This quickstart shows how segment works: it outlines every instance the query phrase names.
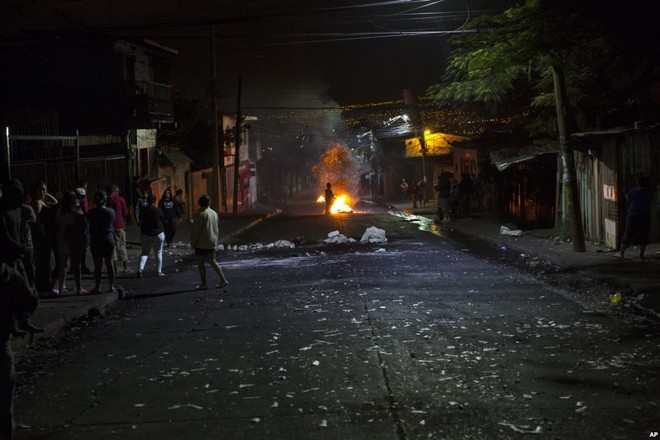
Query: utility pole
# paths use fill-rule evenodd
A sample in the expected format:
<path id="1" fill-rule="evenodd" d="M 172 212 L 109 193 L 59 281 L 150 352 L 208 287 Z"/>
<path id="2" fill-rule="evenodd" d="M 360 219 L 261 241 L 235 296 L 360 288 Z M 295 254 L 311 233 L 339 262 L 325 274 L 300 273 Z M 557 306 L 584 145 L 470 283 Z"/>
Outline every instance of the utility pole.
<path id="1" fill-rule="evenodd" d="M 212 199 L 217 211 L 221 212 L 222 203 L 221 198 L 221 192 L 219 189 L 221 180 L 220 163 L 221 157 L 224 164 L 224 154 L 221 156 L 219 150 L 218 117 L 217 92 L 216 50 L 214 28 L 213 27 L 211 34 L 211 108 L 212 114 L 211 118 L 212 130 L 212 149 L 213 171 Z"/>
<path id="2" fill-rule="evenodd" d="M 237 100 L 236 121 L 235 126 L 235 155 L 234 159 L 235 163 L 234 174 L 233 203 L 233 216 L 237 216 L 238 208 L 238 197 L 239 175 L 241 132 L 241 97 L 242 79 L 240 74 L 238 79 Z"/>
<path id="3" fill-rule="evenodd" d="M 560 64 L 556 62 L 552 66 L 553 79 L 555 92 L 557 118 L 557 122 L 564 175 L 563 179 L 568 213 L 571 229 L 571 237 L 573 250 L 579 252 L 586 252 L 585 242 L 576 174 L 575 160 L 573 147 L 570 141 L 567 125 L 567 118 L 566 114 L 568 110 L 566 103 L 566 93 L 564 73 Z"/>

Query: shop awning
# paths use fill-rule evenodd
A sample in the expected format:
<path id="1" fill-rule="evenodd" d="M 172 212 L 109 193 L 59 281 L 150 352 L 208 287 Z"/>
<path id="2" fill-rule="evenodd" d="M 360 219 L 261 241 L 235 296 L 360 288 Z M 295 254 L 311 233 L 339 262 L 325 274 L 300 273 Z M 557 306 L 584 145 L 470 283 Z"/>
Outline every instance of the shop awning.
<path id="1" fill-rule="evenodd" d="M 501 171 L 507 168 L 511 165 L 533 159 L 542 154 L 559 153 L 561 147 L 557 144 L 543 144 L 541 145 L 535 145 L 519 148 L 499 149 L 490 153 L 492 163 Z"/>
<path id="2" fill-rule="evenodd" d="M 444 133 L 432 133 L 430 134 L 425 134 L 426 152 L 427 156 L 437 156 L 451 154 L 453 151 L 453 144 L 468 141 L 472 138 L 462 136 Z M 405 158 L 422 157 L 421 145 L 418 137 L 414 137 L 405 140 L 406 150 Z"/>

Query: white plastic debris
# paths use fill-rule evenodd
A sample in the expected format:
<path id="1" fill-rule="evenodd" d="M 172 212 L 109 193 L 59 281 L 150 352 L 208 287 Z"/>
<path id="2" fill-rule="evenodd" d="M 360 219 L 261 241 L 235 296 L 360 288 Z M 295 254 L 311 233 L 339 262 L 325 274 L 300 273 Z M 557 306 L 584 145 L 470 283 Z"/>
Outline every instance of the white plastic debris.
<path id="1" fill-rule="evenodd" d="M 366 229 L 360 241 L 362 243 L 386 243 L 387 241 L 386 234 L 384 230 L 373 226 Z"/>
<path id="2" fill-rule="evenodd" d="M 350 238 L 349 238 L 340 233 L 340 232 L 336 230 L 329 233 L 328 233 L 327 237 L 324 241 L 324 242 L 329 244 L 334 243 L 345 243 L 354 242 L 357 240 Z"/>
<path id="3" fill-rule="evenodd" d="M 542 434 L 543 432 L 542 426 L 537 426 L 533 429 L 527 425 L 515 425 L 511 423 L 505 422 L 499 422 L 498 424 L 502 426 L 506 426 L 510 428 L 514 431 L 518 433 L 525 434 Z"/>
<path id="4" fill-rule="evenodd" d="M 523 235 L 523 231 L 521 230 L 512 230 L 509 228 L 505 226 L 501 226 L 500 229 L 500 235 L 505 235 L 510 236 L 519 237 Z"/>
<path id="5" fill-rule="evenodd" d="M 271 244 L 273 246 L 271 247 L 280 248 L 295 248 L 295 244 L 287 240 L 279 240 Z"/>

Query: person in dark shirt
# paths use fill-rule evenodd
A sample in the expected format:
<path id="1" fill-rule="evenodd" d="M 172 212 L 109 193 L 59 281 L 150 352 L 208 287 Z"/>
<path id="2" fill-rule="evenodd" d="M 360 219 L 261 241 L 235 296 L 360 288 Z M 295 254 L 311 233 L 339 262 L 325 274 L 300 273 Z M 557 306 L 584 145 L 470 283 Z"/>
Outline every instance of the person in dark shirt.
<path id="1" fill-rule="evenodd" d="M 96 192 L 94 197 L 95 207 L 89 210 L 86 215 L 89 226 L 90 242 L 90 248 L 94 263 L 95 287 L 93 293 L 99 293 L 102 275 L 102 268 L 104 262 L 107 270 L 110 291 L 114 291 L 115 272 L 112 259 L 115 246 L 115 211 L 105 206 L 107 199 L 107 192 L 100 190 Z"/>
<path id="2" fill-rule="evenodd" d="M 164 192 L 158 206 L 163 213 L 164 217 L 165 239 L 167 247 L 170 247 L 173 241 L 173 238 L 176 233 L 176 229 L 177 221 L 181 218 L 181 213 L 178 205 L 172 196 L 170 186 Z"/>
<path id="3" fill-rule="evenodd" d="M 67 265 L 70 261 L 70 269 L 73 274 L 78 294 L 85 294 L 88 292 L 81 285 L 81 263 L 82 249 L 85 245 L 85 237 L 87 226 L 85 218 L 78 206 L 76 200 L 76 195 L 74 191 L 67 191 L 63 197 L 59 208 L 55 216 L 56 228 L 56 251 L 59 255 L 59 260 L 57 281 L 55 286 L 52 290 L 53 294 L 58 295 L 69 291 L 65 284 Z"/>
<path id="4" fill-rule="evenodd" d="M 38 305 L 38 293 L 28 285 L 24 277 L 14 268 L 0 261 L 0 439 L 12 439 L 14 426 L 13 409 L 15 378 L 13 354 L 10 339 L 12 335 L 24 335 L 28 332 L 31 334 L 44 331 L 33 326 L 29 319 Z M 3 214 L 0 218 L 0 243 L 3 247 L 0 250 L 13 258 L 18 258 L 18 254 L 14 253 L 20 251 L 20 246 L 15 248 L 6 240 L 10 238 L 6 226 L 4 210 L 9 209 L 16 204 L 17 200 L 3 200 L 3 194 L 0 188 L 0 204 L 3 210 Z M 11 194 L 13 185 L 9 184 L 7 188 Z"/>
<path id="5" fill-rule="evenodd" d="M 16 179 L 11 179 L 3 184 L 2 191 L 5 195 L 0 201 L 0 261 L 5 262 L 9 266 L 15 269 L 28 281 L 28 275 L 24 263 L 26 255 L 30 252 L 31 240 L 26 233 L 26 228 L 27 222 L 31 220 L 26 218 L 27 211 L 24 207 L 23 202 L 23 187 L 20 181 Z M 35 216 L 33 210 L 31 218 Z"/>
<path id="6" fill-rule="evenodd" d="M 52 270 L 51 263 L 51 257 L 53 253 L 53 246 L 56 234 L 55 217 L 55 206 L 59 203 L 56 199 L 48 193 L 46 184 L 40 181 L 33 187 L 31 205 L 35 213 L 37 221 L 32 225 L 32 235 L 34 247 L 36 288 L 41 292 L 46 292 L 50 293 L 52 286 L 51 274 Z M 57 252 L 55 252 L 56 258 L 58 257 Z"/>
<path id="7" fill-rule="evenodd" d="M 324 195 L 326 205 L 325 214 L 330 214 L 332 204 L 333 204 L 335 197 L 331 187 L 331 183 L 329 181 L 326 186 L 326 187 Z"/>
<path id="8" fill-rule="evenodd" d="M 473 191 L 473 181 L 469 173 L 462 173 L 461 180 L 458 184 L 458 190 L 457 194 L 460 206 L 461 216 L 466 217 L 470 217 L 471 213 L 471 199 Z"/>
<path id="9" fill-rule="evenodd" d="M 437 193 L 438 201 L 438 207 L 437 212 L 438 220 L 441 222 L 450 221 L 451 193 L 451 183 L 450 174 L 446 171 L 442 171 L 438 179 L 434 185 L 434 188 Z"/>
<path id="10" fill-rule="evenodd" d="M 618 256 L 623 258 L 627 248 L 632 245 L 640 245 L 640 258 L 645 259 L 645 249 L 648 242 L 648 237 L 651 219 L 653 195 L 650 189 L 649 179 L 645 177 L 639 177 L 636 183 L 636 187 L 629 190 L 626 194 L 627 208 L 624 233 Z"/>
<path id="11" fill-rule="evenodd" d="M 13 415 L 13 408 L 15 377 L 14 362 L 10 339 L 12 335 L 25 335 L 28 331 L 31 335 L 44 330 L 33 327 L 29 319 L 36 308 L 38 301 L 38 295 L 35 290 L 30 288 L 26 281 L 19 272 L 0 261 L 0 439 L 11 439 L 14 426 Z M 15 320 L 18 320 L 18 330 L 15 326 Z"/>
<path id="12" fill-rule="evenodd" d="M 153 247 L 157 265 L 157 272 L 158 276 L 165 276 L 162 271 L 163 257 L 163 244 L 165 239 L 164 226 L 164 216 L 162 211 L 155 206 L 155 197 L 151 194 L 147 196 L 147 206 L 140 211 L 139 224 L 140 222 L 142 248 L 137 276 L 141 279 L 151 248 Z"/>

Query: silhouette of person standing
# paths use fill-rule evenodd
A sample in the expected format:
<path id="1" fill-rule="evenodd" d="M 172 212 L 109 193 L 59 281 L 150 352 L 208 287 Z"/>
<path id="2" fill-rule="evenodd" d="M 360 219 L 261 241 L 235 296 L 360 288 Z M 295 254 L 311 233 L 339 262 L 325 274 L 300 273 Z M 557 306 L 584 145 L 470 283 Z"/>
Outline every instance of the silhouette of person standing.
<path id="1" fill-rule="evenodd" d="M 324 198 L 325 196 L 325 201 L 326 205 L 325 214 L 330 214 L 330 210 L 335 197 L 331 187 L 331 183 L 329 181 L 326 186 L 325 193 Z"/>

